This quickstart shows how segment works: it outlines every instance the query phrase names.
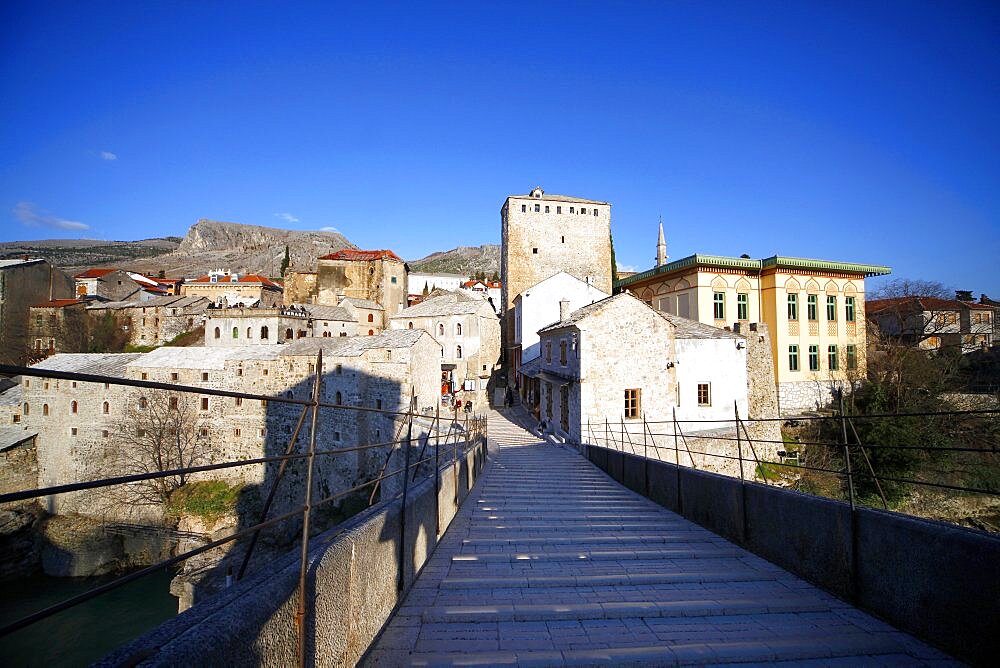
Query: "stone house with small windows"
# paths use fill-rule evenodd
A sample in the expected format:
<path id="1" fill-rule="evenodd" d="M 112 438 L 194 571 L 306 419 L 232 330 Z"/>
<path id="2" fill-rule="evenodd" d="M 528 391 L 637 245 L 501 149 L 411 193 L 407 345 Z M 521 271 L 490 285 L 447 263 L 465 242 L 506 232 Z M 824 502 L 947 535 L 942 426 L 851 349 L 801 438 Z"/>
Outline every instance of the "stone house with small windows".
<path id="1" fill-rule="evenodd" d="M 53 300 L 73 298 L 73 280 L 45 259 L 24 258 L 0 260 L 0 361 L 12 364 L 25 364 L 34 342 L 29 339 L 29 309 L 31 305 Z"/>
<path id="2" fill-rule="evenodd" d="M 197 296 L 165 296 L 151 299 L 147 301 L 99 302 L 89 303 L 87 307 L 88 326 L 93 326 L 97 320 L 109 315 L 115 319 L 118 325 L 128 332 L 128 343 L 137 346 L 158 346 L 163 345 L 183 333 L 195 330 L 202 326 L 205 314 L 209 312 L 210 301 L 205 297 Z"/>
<path id="3" fill-rule="evenodd" d="M 99 354 L 57 354 L 38 364 L 38 368 L 295 399 L 310 397 L 318 354 L 322 349 L 324 370 L 321 400 L 332 407 L 321 409 L 317 435 L 321 451 L 395 441 L 402 416 L 377 411 L 407 411 L 413 398 L 415 410 L 427 415 L 437 407 L 440 345 L 423 331 L 395 331 L 374 336 L 310 338 L 283 345 L 230 347 L 160 348 L 149 353 Z M 205 463 L 251 459 L 283 453 L 303 407 L 272 400 L 169 392 L 155 389 L 24 376 L 21 383 L 20 419 L 14 425 L 36 435 L 39 487 L 109 476 L 123 429 L 143 429 L 134 419 L 148 411 L 151 425 L 157 421 L 156 410 L 180 409 L 180 401 L 193 424 Z M 376 448 L 317 458 L 316 493 L 324 497 L 371 477 L 384 461 L 392 447 Z M 116 508 L 105 491 L 95 490 L 53 496 L 45 500 L 50 512 L 157 521 L 163 509 Z M 194 475 L 192 479 L 219 479 L 248 486 L 245 491 L 259 501 L 277 470 L 273 464 L 257 464 Z M 301 502 L 301 489 L 292 484 L 283 486 L 277 506 L 288 510 Z M 302 478 L 301 466 L 293 465 L 287 474 L 293 479 Z M 354 411 L 355 407 L 374 411 Z"/>
<path id="4" fill-rule="evenodd" d="M 964 353 L 970 353 L 991 346 L 994 326 L 994 309 L 990 305 L 955 299 L 946 299 L 924 296 L 902 297 L 868 301 L 867 316 L 883 337 L 926 350 L 956 349 Z"/>
<path id="5" fill-rule="evenodd" d="M 515 336 L 514 301 L 517 296 L 560 271 L 567 273 L 607 294 L 611 294 L 611 206 L 608 202 L 547 193 L 539 186 L 526 194 L 508 196 L 501 208 L 501 284 L 503 323 L 502 334 L 506 368 L 510 369 L 515 362 L 514 340 Z"/>
<path id="6" fill-rule="evenodd" d="M 528 402 L 548 433 L 572 443 L 592 443 L 637 452 L 646 443 L 648 456 L 673 459 L 683 454 L 681 464 L 736 476 L 739 471 L 735 419 L 777 417 L 777 403 L 767 328 L 756 324 L 743 335 L 657 311 L 626 292 L 583 307 L 570 313 L 565 306 L 561 320 L 539 331 L 542 354 L 522 367 L 522 373 L 537 383 L 538 393 L 529 395 Z M 781 440 L 777 422 L 750 423 L 743 434 L 757 440 L 757 455 L 773 457 Z M 685 443 L 683 453 L 673 450 L 681 442 Z"/>
<path id="7" fill-rule="evenodd" d="M 218 346 L 274 345 L 310 337 L 326 338 L 356 336 L 359 331 L 359 324 L 347 309 L 340 307 L 332 307 L 304 304 L 265 309 L 257 308 L 233 308 L 208 310 L 205 322 L 205 346 Z"/>
<path id="8" fill-rule="evenodd" d="M 358 324 L 358 334 L 371 336 L 386 329 L 386 317 L 387 311 L 378 303 L 369 299 L 354 297 L 345 297 L 339 302 L 338 307 L 345 309 Z"/>
<path id="9" fill-rule="evenodd" d="M 57 299 L 33 305 L 29 309 L 29 341 L 31 345 L 31 360 L 36 361 L 60 352 L 80 352 L 86 349 L 88 325 L 87 316 L 87 301 L 75 299 Z"/>
<path id="10" fill-rule="evenodd" d="M 432 294 L 420 303 L 405 309 L 390 319 L 390 330 L 422 330 L 429 333 L 441 345 L 440 368 L 440 394 L 453 394 L 467 402 L 471 397 L 477 407 L 484 408 L 487 400 L 487 385 L 500 356 L 500 327 L 498 318 L 491 305 L 482 295 L 465 291 L 441 292 Z"/>
<path id="11" fill-rule="evenodd" d="M 315 293 L 296 293 L 296 297 L 308 296 L 307 301 L 323 305 L 341 305 L 344 298 L 366 300 L 379 304 L 389 315 L 397 313 L 407 305 L 407 284 L 408 266 L 400 257 L 390 250 L 373 250 L 343 249 L 317 259 L 315 282 L 310 287 Z"/>

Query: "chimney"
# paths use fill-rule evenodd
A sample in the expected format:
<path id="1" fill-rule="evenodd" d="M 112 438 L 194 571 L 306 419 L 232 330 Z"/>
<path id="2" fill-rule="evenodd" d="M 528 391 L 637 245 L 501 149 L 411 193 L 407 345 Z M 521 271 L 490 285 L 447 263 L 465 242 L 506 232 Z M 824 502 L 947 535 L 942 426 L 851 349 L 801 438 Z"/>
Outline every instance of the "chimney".
<path id="1" fill-rule="evenodd" d="M 570 302 L 564 299 L 559 301 L 560 313 L 560 321 L 564 321 L 568 319 L 570 312 Z"/>

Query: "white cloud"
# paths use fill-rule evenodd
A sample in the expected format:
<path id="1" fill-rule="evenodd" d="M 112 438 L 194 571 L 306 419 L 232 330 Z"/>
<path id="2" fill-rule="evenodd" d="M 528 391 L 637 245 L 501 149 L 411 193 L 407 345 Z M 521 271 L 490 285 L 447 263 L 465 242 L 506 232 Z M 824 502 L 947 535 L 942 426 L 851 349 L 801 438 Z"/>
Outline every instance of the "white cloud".
<path id="1" fill-rule="evenodd" d="M 299 222 L 299 219 L 291 214 L 286 212 L 287 213 L 279 213 L 273 214 L 277 217 L 289 223 L 295 223 Z"/>
<path id="2" fill-rule="evenodd" d="M 13 212 L 23 225 L 34 227 L 48 227 L 65 230 L 74 230 L 78 231 L 90 229 L 89 225 L 81 222 L 60 218 L 43 211 L 36 211 L 32 203 L 21 201 L 14 207 Z"/>
<path id="3" fill-rule="evenodd" d="M 635 266 L 629 265 L 617 264 L 617 270 L 620 272 L 636 272 L 637 270 Z"/>
<path id="4" fill-rule="evenodd" d="M 337 228 L 330 226 L 327 226 L 319 228 L 319 231 L 328 232 L 339 233 L 339 230 Z"/>
<path id="5" fill-rule="evenodd" d="M 108 151 L 102 151 L 100 154 L 101 159 L 107 161 L 115 161 L 119 158 L 115 153 Z"/>

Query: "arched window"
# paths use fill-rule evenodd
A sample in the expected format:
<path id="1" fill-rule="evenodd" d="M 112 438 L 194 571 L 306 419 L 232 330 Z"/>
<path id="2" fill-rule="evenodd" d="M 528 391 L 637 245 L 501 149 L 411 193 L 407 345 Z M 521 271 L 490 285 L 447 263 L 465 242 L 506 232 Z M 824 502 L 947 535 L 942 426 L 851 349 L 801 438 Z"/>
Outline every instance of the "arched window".
<path id="1" fill-rule="evenodd" d="M 456 359 L 461 359 L 462 357 L 462 346 L 458 345 L 460 346 L 456 346 Z"/>
<path id="2" fill-rule="evenodd" d="M 263 339 L 268 339 L 269 337 L 269 331 L 267 326 L 262 326 L 260 332 L 260 338 Z"/>
<path id="3" fill-rule="evenodd" d="M 138 404 L 140 409 L 145 409 L 147 406 L 147 399 L 144 397 L 140 397 Z"/>
<path id="4" fill-rule="evenodd" d="M 326 338 L 330 337 L 331 335 L 332 334 L 328 331 L 324 331 L 323 333 L 323 337 Z"/>
<path id="5" fill-rule="evenodd" d="M 103 404 L 102 408 L 103 414 L 109 414 L 109 411 L 110 407 L 109 402 L 105 401 Z"/>
<path id="6" fill-rule="evenodd" d="M 374 335 L 374 331 L 370 329 L 369 331 L 368 329 L 368 335 L 370 336 Z"/>
<path id="7" fill-rule="evenodd" d="M 337 391 L 335 397 L 335 404 L 338 405 L 342 405 L 342 396 L 341 392 Z"/>
<path id="8" fill-rule="evenodd" d="M 49 408 L 48 404 L 43 404 L 43 416 L 48 416 L 49 414 Z"/>
<path id="9" fill-rule="evenodd" d="M 373 314 L 369 313 L 367 317 L 367 321 L 371 324 L 374 320 L 374 318 Z"/>
<path id="10" fill-rule="evenodd" d="M 77 414 L 78 412 L 78 404 L 75 400 L 71 402 L 71 406 L 70 406 L 72 415 L 73 414 Z M 44 409 L 43 412 L 44 414 Z"/>
<path id="11" fill-rule="evenodd" d="M 462 335 L 462 324 L 460 323 L 456 323 L 455 331 L 456 335 Z"/>
<path id="12" fill-rule="evenodd" d="M 221 332 L 219 327 L 215 327 L 214 332 L 214 338 L 219 340 L 221 336 Z"/>
<path id="13" fill-rule="evenodd" d="M 290 341 L 293 337 L 293 330 L 292 328 L 288 328 L 285 332 L 285 339 Z"/>
<path id="14" fill-rule="evenodd" d="M 251 339 L 252 337 L 252 331 L 250 327 L 248 327 L 247 330 L 246 337 L 247 339 Z"/>
<path id="15" fill-rule="evenodd" d="M 413 329 L 413 323 L 411 320 L 409 323 L 408 321 L 408 326 L 407 328 L 411 330 Z"/>
<path id="16" fill-rule="evenodd" d="M 444 323 L 439 323 L 438 328 L 438 332 L 439 336 L 443 336 L 445 333 L 445 328 L 443 324 Z"/>
<path id="17" fill-rule="evenodd" d="M 237 339 L 239 334 L 238 329 L 238 327 L 233 327 L 232 330 L 232 337 L 233 339 Z"/>

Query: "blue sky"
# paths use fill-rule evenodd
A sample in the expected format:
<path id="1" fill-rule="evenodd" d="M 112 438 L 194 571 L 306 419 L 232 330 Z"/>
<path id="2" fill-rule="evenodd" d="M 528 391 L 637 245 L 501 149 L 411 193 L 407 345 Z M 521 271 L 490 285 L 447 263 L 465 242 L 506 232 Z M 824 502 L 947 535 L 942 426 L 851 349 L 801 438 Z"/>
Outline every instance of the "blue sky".
<path id="1" fill-rule="evenodd" d="M 6 0 L 0 14 L 0 240 L 72 237 L 127 239 L 183 234 L 199 217 L 296 229 L 336 228 L 362 248 L 389 247 L 410 260 L 451 247 L 499 241 L 499 210 L 505 197 L 541 185 L 546 191 L 612 201 L 615 248 L 620 264 L 644 270 L 653 264 L 658 219 L 662 215 L 671 258 L 698 253 L 763 257 L 775 254 L 891 265 L 896 277 L 924 278 L 1000 298 L 1000 5 L 988 2 L 870 2 L 402 3 L 26 2 Z"/>

